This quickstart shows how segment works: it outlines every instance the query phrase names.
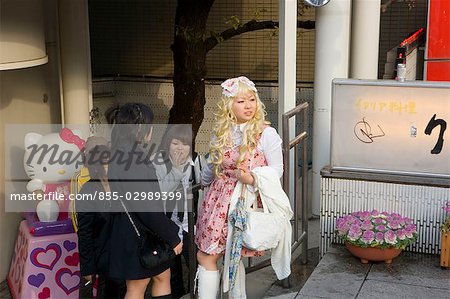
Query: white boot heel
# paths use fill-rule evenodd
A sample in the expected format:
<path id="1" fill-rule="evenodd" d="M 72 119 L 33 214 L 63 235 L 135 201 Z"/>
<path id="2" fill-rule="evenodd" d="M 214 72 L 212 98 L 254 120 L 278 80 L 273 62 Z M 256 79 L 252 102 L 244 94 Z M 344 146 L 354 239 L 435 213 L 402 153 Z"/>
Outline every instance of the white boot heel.
<path id="1" fill-rule="evenodd" d="M 220 279 L 219 270 L 210 271 L 206 270 L 203 266 L 199 265 L 197 271 L 196 278 L 198 285 L 198 299 L 216 299 L 219 288 Z"/>

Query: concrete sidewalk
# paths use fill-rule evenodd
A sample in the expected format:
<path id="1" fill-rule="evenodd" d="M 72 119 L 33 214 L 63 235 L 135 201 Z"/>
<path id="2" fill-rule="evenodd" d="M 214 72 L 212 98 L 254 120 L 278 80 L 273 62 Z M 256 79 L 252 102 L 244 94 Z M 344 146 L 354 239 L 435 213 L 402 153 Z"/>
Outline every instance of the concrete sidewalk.
<path id="1" fill-rule="evenodd" d="M 403 298 L 450 298 L 450 270 L 442 269 L 439 264 L 439 256 L 423 254 L 404 252 L 390 264 L 381 263 L 363 264 L 349 253 L 343 246 L 335 245 L 324 256 L 300 291 L 286 292 L 277 295 L 272 289 L 266 294 L 266 298 L 290 299 L 297 298 Z"/>
<path id="2" fill-rule="evenodd" d="M 308 262 L 306 265 L 302 265 L 300 259 L 301 248 L 299 247 L 293 255 L 292 272 L 290 279 L 290 288 L 286 289 L 281 286 L 271 266 L 259 270 L 246 275 L 246 283 L 247 299 L 259 299 L 267 297 L 269 298 L 279 296 L 283 294 L 294 292 L 294 296 L 285 298 L 294 298 L 301 288 L 306 282 L 308 278 L 314 270 L 319 261 L 319 235 L 320 223 L 319 219 L 310 219 L 308 225 L 309 229 L 308 240 Z M 189 293 L 181 299 L 188 299 L 190 298 Z M 260 259 L 270 258 L 267 254 L 266 256 Z M 258 262 L 258 258 L 254 258 L 254 262 Z M 223 298 L 227 298 L 227 295 L 223 295 Z"/>

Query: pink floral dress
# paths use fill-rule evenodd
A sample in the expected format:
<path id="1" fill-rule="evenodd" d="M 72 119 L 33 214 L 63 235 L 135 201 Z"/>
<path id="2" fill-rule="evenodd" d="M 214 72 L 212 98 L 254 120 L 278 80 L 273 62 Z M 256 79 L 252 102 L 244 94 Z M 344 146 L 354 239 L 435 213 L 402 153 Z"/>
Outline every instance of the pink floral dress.
<path id="1" fill-rule="evenodd" d="M 200 208 L 196 226 L 197 230 L 195 241 L 200 251 L 213 255 L 225 252 L 228 229 L 228 216 L 230 201 L 236 185 L 238 181 L 236 175 L 236 161 L 239 156 L 239 146 L 225 151 L 222 166 L 222 172 L 224 176 L 221 178 L 215 178 L 211 184 L 209 190 L 206 194 Z M 267 164 L 264 154 L 261 150 L 256 149 L 251 160 L 250 155 L 243 161 L 242 166 L 251 169 L 261 166 L 266 166 Z M 242 252 L 242 256 L 261 256 L 264 252 L 252 251 L 244 248 Z"/>

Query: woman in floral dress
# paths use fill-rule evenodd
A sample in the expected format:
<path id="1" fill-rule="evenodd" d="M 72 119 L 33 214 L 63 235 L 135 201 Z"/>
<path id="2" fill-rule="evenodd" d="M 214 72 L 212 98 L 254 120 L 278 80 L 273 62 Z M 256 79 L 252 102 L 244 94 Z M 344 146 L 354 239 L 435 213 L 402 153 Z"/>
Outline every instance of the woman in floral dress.
<path id="1" fill-rule="evenodd" d="M 209 162 L 202 172 L 202 185 L 210 187 L 204 199 L 200 208 L 196 227 L 197 229 L 195 241 L 199 249 L 197 257 L 199 263 L 198 274 L 198 293 L 200 299 L 212 299 L 216 298 L 219 286 L 219 274 L 217 262 L 223 255 L 226 247 L 228 227 L 228 215 L 231 196 L 238 181 L 247 185 L 249 192 L 257 192 L 253 186 L 257 184 L 250 170 L 260 166 L 268 166 L 273 168 L 281 178 L 283 170 L 281 138 L 265 119 L 266 112 L 253 82 L 246 77 L 242 76 L 235 78 L 229 79 L 222 83 L 222 98 L 218 105 L 218 111 L 214 128 L 214 133 L 209 154 Z M 258 256 L 263 253 L 248 250 L 244 248 L 241 256 Z"/>

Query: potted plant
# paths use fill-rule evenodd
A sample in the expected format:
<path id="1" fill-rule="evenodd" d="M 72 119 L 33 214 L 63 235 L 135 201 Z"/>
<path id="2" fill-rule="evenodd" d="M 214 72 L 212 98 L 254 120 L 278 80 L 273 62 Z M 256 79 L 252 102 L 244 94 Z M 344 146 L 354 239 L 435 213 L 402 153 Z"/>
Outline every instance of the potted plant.
<path id="1" fill-rule="evenodd" d="M 371 211 L 360 211 L 349 214 L 339 218 L 336 221 L 337 234 L 343 239 L 348 250 L 354 255 L 360 258 L 362 263 L 367 263 L 370 261 L 385 261 L 385 263 L 391 263 L 393 258 L 399 255 L 401 251 L 416 240 L 417 236 L 417 231 L 412 219 L 404 217 L 397 213 L 380 212 L 375 210 Z"/>
<path id="2" fill-rule="evenodd" d="M 443 209 L 445 212 L 446 216 L 444 222 L 441 226 L 441 248 L 440 263 L 441 267 L 449 268 L 450 266 L 450 201 L 448 201 L 444 204 Z"/>

